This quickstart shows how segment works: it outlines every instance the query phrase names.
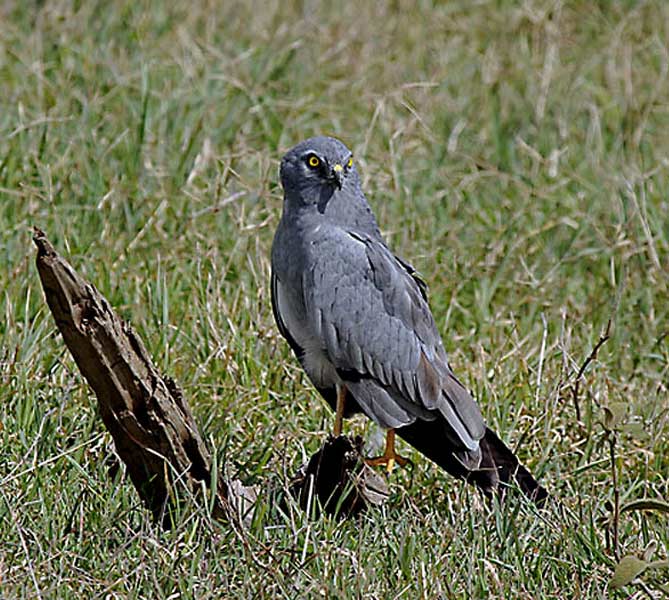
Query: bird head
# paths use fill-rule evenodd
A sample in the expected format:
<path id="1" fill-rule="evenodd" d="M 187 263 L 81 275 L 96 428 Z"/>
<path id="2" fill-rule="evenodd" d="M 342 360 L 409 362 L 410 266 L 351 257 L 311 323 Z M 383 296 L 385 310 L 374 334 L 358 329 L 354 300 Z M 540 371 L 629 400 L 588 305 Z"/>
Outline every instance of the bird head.
<path id="1" fill-rule="evenodd" d="M 298 144 L 285 154 L 281 162 L 280 173 L 281 183 L 288 197 L 299 199 L 302 204 L 316 204 L 320 206 L 325 206 L 332 196 L 352 183 L 358 185 L 357 177 L 351 151 L 339 140 L 323 136 L 308 139 Z"/>

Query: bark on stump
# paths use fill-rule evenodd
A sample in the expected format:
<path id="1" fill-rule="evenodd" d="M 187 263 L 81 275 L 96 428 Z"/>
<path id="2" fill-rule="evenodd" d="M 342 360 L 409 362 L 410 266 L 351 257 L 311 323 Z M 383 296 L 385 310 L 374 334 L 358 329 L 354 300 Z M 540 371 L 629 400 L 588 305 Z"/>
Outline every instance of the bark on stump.
<path id="1" fill-rule="evenodd" d="M 309 515 L 318 516 L 321 509 L 328 514 L 340 518 L 354 517 L 372 505 L 382 505 L 388 497 L 389 490 L 385 479 L 365 463 L 362 451 L 363 442 L 361 437 L 352 438 L 342 435 L 337 437 L 329 437 L 318 451 L 300 469 L 292 481 L 289 489 L 292 495 Z"/>
<path id="2" fill-rule="evenodd" d="M 213 479 L 218 482 L 212 513 L 217 518 L 225 517 L 227 506 L 227 489 L 222 477 L 212 478 L 210 456 L 201 437 L 190 409 L 180 389 L 172 379 L 163 375 L 156 369 L 141 340 L 129 325 L 118 316 L 97 289 L 78 275 L 65 259 L 59 256 L 43 232 L 35 228 L 33 239 L 37 247 L 37 267 L 47 302 L 65 342 L 79 368 L 97 396 L 100 415 L 114 442 L 116 451 L 125 464 L 131 480 L 153 517 L 165 527 L 170 527 L 172 510 L 184 500 L 184 487 L 188 494 L 200 496 L 203 484 L 208 489 Z"/>

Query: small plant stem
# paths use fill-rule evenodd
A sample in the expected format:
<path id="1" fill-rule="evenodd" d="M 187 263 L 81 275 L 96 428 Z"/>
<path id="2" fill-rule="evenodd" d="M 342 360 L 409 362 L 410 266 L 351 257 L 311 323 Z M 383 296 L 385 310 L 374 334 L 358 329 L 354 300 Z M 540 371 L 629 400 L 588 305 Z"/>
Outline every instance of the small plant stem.
<path id="1" fill-rule="evenodd" d="M 616 454 L 615 450 L 617 438 L 615 431 L 612 430 L 608 432 L 608 438 L 610 459 L 614 498 L 613 503 L 612 525 L 613 547 L 613 554 L 616 560 L 619 560 L 619 526 L 620 504 L 620 495 L 618 483 L 616 460 Z"/>

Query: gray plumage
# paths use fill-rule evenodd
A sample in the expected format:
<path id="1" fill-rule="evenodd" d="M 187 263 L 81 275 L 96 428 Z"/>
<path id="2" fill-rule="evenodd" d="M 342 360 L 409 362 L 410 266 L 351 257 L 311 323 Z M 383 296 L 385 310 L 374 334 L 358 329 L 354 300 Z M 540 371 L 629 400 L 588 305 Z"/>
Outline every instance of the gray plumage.
<path id="1" fill-rule="evenodd" d="M 360 410 L 384 428 L 395 429 L 419 449 L 421 425 L 430 423 L 430 433 L 441 437 L 429 443 L 440 445 L 461 464 L 447 469 L 459 476 L 481 468 L 481 441 L 488 431 L 477 404 L 452 371 L 427 301 L 426 288 L 410 264 L 395 256 L 388 248 L 363 193 L 350 151 L 339 141 L 325 136 L 305 140 L 289 151 L 282 160 L 280 174 L 285 194 L 283 212 L 272 246 L 272 301 L 277 325 L 290 344 L 312 382 L 330 402 L 334 388 L 342 384 L 353 398 L 353 411 Z M 425 447 L 425 453 L 432 458 L 441 451 Z"/>

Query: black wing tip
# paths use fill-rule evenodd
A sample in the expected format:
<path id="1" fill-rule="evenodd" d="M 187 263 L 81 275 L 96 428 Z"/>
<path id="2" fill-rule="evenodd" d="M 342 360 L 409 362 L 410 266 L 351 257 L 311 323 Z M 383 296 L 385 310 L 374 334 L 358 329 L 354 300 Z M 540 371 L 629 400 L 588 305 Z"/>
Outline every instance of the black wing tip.
<path id="1" fill-rule="evenodd" d="M 429 422 L 419 421 L 397 430 L 398 435 L 439 466 L 453 476 L 464 480 L 480 489 L 485 496 L 490 497 L 496 496 L 503 500 L 510 489 L 517 488 L 530 500 L 540 507 L 544 507 L 550 497 L 548 492 L 518 460 L 514 454 L 490 428 L 486 427 L 484 436 L 480 442 L 481 461 L 477 466 L 461 460 L 462 450 L 458 448 L 448 439 L 444 420 L 439 419 Z"/>
<path id="2" fill-rule="evenodd" d="M 472 473 L 472 476 L 487 472 L 487 481 L 473 481 L 489 494 L 494 493 L 503 498 L 508 488 L 517 486 L 523 493 L 539 507 L 544 506 L 549 496 L 548 492 L 520 462 L 516 456 L 497 435 L 494 431 L 487 427 L 482 443 L 482 449 L 483 455 L 482 466 L 485 470 Z"/>

